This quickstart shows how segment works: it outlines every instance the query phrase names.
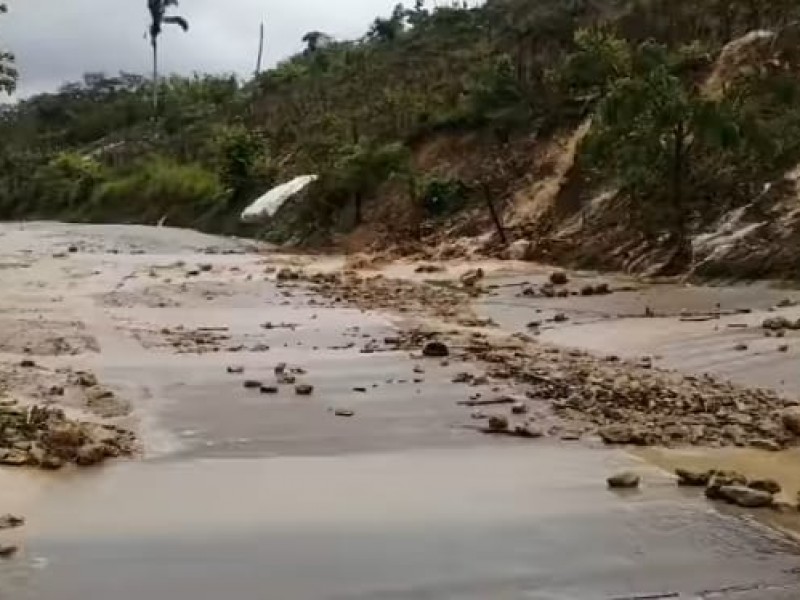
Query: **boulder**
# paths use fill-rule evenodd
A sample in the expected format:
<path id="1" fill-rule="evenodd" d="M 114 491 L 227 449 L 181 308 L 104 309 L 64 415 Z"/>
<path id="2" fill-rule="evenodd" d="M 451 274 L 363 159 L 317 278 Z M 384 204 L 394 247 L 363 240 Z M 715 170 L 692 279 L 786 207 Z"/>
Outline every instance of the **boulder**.
<path id="1" fill-rule="evenodd" d="M 466 287 L 472 287 L 476 286 L 478 282 L 484 278 L 484 271 L 480 268 L 469 270 L 462 274 L 459 279 L 462 284 Z"/>
<path id="2" fill-rule="evenodd" d="M 495 432 L 504 432 L 508 430 L 509 424 L 508 420 L 505 416 L 499 415 L 494 415 L 489 418 L 488 424 L 490 431 Z"/>
<path id="3" fill-rule="evenodd" d="M 430 341 L 425 344 L 422 352 L 425 357 L 434 358 L 441 358 L 449 356 L 449 349 L 447 345 L 439 341 Z"/>
<path id="4" fill-rule="evenodd" d="M 336 417 L 341 417 L 348 418 L 352 417 L 355 415 L 354 411 L 346 409 L 336 409 L 334 413 Z"/>
<path id="5" fill-rule="evenodd" d="M 648 443 L 647 436 L 647 432 L 640 428 L 622 424 L 615 424 L 599 429 L 598 434 L 604 443 L 608 444 L 635 445 L 645 445 Z"/>
<path id="6" fill-rule="evenodd" d="M 773 494 L 765 491 L 756 490 L 749 487 L 736 485 L 730 486 L 722 486 L 719 490 L 720 498 L 738 506 L 748 508 L 759 508 L 771 506 L 773 502 Z"/>
<path id="7" fill-rule="evenodd" d="M 277 386 L 269 385 L 262 385 L 260 388 L 260 393 L 265 394 L 271 394 L 271 395 L 280 393 L 279 392 L 279 388 Z"/>
<path id="8" fill-rule="evenodd" d="M 260 389 L 262 386 L 262 382 L 255 380 L 247 380 L 243 382 L 243 387 L 246 389 Z"/>
<path id="9" fill-rule="evenodd" d="M 314 386 L 309 384 L 300 384 L 295 387 L 295 391 L 297 395 L 304 396 L 309 396 L 313 394 L 314 390 Z"/>
<path id="10" fill-rule="evenodd" d="M 4 452 L 2 456 L 0 456 L 0 465 L 7 466 L 24 466 L 29 464 L 29 457 L 27 452 L 19 450 L 9 450 Z"/>
<path id="11" fill-rule="evenodd" d="M 785 410 L 781 415 L 781 420 L 786 430 L 797 436 L 800 436 L 800 407 L 792 407 Z"/>
<path id="12" fill-rule="evenodd" d="M 106 447 L 102 444 L 87 444 L 79 449 L 76 456 L 76 462 L 79 466 L 86 467 L 96 465 L 104 461 L 108 454 Z"/>
<path id="13" fill-rule="evenodd" d="M 243 366 L 237 366 L 239 365 L 235 366 L 228 366 L 227 369 L 227 373 L 230 374 L 243 374 L 245 370 Z"/>
<path id="14" fill-rule="evenodd" d="M 561 271 L 556 271 L 550 274 L 549 279 L 552 285 L 566 285 L 569 281 L 569 277 L 565 272 Z"/>
<path id="15" fill-rule="evenodd" d="M 633 489 L 638 488 L 641 480 L 639 476 L 633 472 L 627 471 L 629 472 L 623 472 L 608 478 L 607 481 L 608 487 L 614 489 Z"/>
<path id="16" fill-rule="evenodd" d="M 18 552 L 18 547 L 13 545 L 0 544 L 0 558 L 10 558 Z"/>
<path id="17" fill-rule="evenodd" d="M 782 450 L 782 446 L 778 443 L 772 440 L 766 439 L 754 439 L 750 441 L 749 445 L 753 448 L 771 452 L 777 452 Z"/>
<path id="18" fill-rule="evenodd" d="M 707 486 L 712 476 L 713 471 L 694 471 L 686 469 L 676 469 L 675 472 L 678 478 L 678 485 L 689 487 L 703 487 Z"/>
<path id="19" fill-rule="evenodd" d="M 510 260 L 521 261 L 525 261 L 530 260 L 533 252 L 533 243 L 527 240 L 517 240 L 510 245 L 508 249 L 508 255 Z"/>

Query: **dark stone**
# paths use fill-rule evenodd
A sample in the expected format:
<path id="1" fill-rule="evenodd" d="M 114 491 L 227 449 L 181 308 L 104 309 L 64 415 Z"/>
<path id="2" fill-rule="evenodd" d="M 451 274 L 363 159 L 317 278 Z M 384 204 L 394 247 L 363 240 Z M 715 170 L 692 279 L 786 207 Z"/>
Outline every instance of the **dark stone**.
<path id="1" fill-rule="evenodd" d="M 314 386 L 307 384 L 301 384 L 296 386 L 295 391 L 297 395 L 306 396 L 312 395 L 314 391 Z"/>
<path id="2" fill-rule="evenodd" d="M 638 488 L 641 480 L 639 476 L 632 472 L 624 472 L 608 478 L 607 481 L 608 487 L 614 489 L 633 489 Z"/>
<path id="3" fill-rule="evenodd" d="M 439 341 L 432 341 L 425 344 L 422 352 L 425 357 L 434 358 L 443 358 L 449 356 L 449 349 L 447 345 Z"/>
<path id="4" fill-rule="evenodd" d="M 246 389 L 260 389 L 262 386 L 262 382 L 255 380 L 247 380 L 243 382 L 243 387 Z"/>
<path id="5" fill-rule="evenodd" d="M 753 480 L 748 483 L 748 487 L 752 489 L 769 493 L 774 495 L 780 493 L 782 488 L 778 482 L 774 480 L 768 479 L 763 479 L 759 480 Z"/>
<path id="6" fill-rule="evenodd" d="M 260 388 L 260 392 L 263 394 L 278 394 L 280 389 L 276 386 L 272 386 L 262 385 Z"/>
<path id="7" fill-rule="evenodd" d="M 675 473 L 678 478 L 678 485 L 689 487 L 703 487 L 707 486 L 712 476 L 713 471 L 692 471 L 685 469 L 676 469 Z"/>

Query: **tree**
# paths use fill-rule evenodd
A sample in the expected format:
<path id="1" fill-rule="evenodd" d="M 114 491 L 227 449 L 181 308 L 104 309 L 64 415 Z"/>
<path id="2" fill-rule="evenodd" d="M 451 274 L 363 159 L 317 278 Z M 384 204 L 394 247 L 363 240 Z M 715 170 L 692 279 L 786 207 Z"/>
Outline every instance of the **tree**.
<path id="1" fill-rule="evenodd" d="M 148 0 L 148 7 L 151 17 L 151 23 L 149 31 L 150 39 L 153 52 L 153 109 L 155 114 L 158 109 L 158 38 L 162 32 L 164 24 L 178 25 L 185 33 L 190 28 L 187 20 L 180 16 L 167 16 L 166 11 L 171 6 L 178 6 L 178 0 Z"/>
<path id="2" fill-rule="evenodd" d="M 661 226 L 666 226 L 673 234 L 677 258 L 688 259 L 688 227 L 691 210 L 687 203 L 691 196 L 685 185 L 692 177 L 692 167 L 699 156 L 712 150 L 732 146 L 738 139 L 738 130 L 734 119 L 723 103 L 703 98 L 691 82 L 686 82 L 673 73 L 666 63 L 644 67 L 631 76 L 622 78 L 610 84 L 608 94 L 598 105 L 592 132 L 588 140 L 588 155 L 593 165 L 604 170 L 624 192 L 646 204 L 640 208 Z M 649 51 L 650 59 L 656 55 Z"/>
<path id="3" fill-rule="evenodd" d="M 309 55 L 314 53 L 332 42 L 332 38 L 328 35 L 320 31 L 315 30 L 307 33 L 302 37 L 302 41 L 306 44 L 306 49 L 304 50 L 304 54 Z"/>
<path id="4" fill-rule="evenodd" d="M 395 40 L 405 29 L 405 23 L 407 16 L 407 12 L 402 4 L 397 4 L 394 9 L 390 18 L 376 18 L 367 35 L 371 39 L 388 42 Z"/>
<path id="5" fill-rule="evenodd" d="M 14 66 L 14 55 L 9 51 L 0 48 L 0 93 L 4 92 L 9 94 L 13 93 L 16 87 L 17 72 Z M 7 13 L 7 6 L 0 2 L 0 14 Z"/>

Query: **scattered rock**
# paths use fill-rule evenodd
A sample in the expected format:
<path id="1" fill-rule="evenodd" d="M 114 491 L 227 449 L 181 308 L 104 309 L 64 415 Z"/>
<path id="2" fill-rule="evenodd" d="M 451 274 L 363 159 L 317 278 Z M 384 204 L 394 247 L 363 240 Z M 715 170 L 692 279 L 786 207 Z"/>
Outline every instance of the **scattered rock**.
<path id="1" fill-rule="evenodd" d="M 230 374 L 243 374 L 245 370 L 243 366 L 228 366 L 227 369 L 227 373 Z"/>
<path id="2" fill-rule="evenodd" d="M 750 508 L 760 508 L 770 506 L 773 502 L 773 494 L 763 491 L 753 489 L 749 487 L 738 485 L 732 485 L 730 486 L 722 486 L 719 490 L 719 495 L 721 499 L 741 507 Z"/>
<path id="3" fill-rule="evenodd" d="M 443 358 L 449 356 L 449 348 L 445 343 L 438 341 L 430 341 L 425 344 L 422 352 L 425 357 L 434 358 Z"/>
<path id="4" fill-rule="evenodd" d="M 264 385 L 260 386 L 260 393 L 273 395 L 279 393 L 279 389 L 277 386 L 267 385 Z"/>
<path id="5" fill-rule="evenodd" d="M 484 277 L 484 271 L 480 268 L 469 270 L 462 274 L 459 279 L 462 284 L 466 287 L 475 287 Z"/>
<path id="6" fill-rule="evenodd" d="M 629 445 L 647 445 L 648 441 L 648 436 L 646 431 L 633 426 L 622 424 L 613 424 L 599 430 L 598 433 L 604 443 L 608 444 Z"/>
<path id="7" fill-rule="evenodd" d="M 101 444 L 89 444 L 79 449 L 76 458 L 76 463 L 80 466 L 84 467 L 93 466 L 103 462 L 108 455 L 107 448 Z"/>
<path id="8" fill-rule="evenodd" d="M 614 489 L 631 489 L 638 488 L 641 480 L 639 475 L 632 472 L 624 472 L 608 478 L 607 481 L 608 487 Z"/>
<path id="9" fill-rule="evenodd" d="M 521 261 L 526 261 L 531 258 L 533 250 L 533 242 L 526 240 L 517 240 L 510 245 L 508 249 L 508 255 L 510 260 Z"/>
<path id="10" fill-rule="evenodd" d="M 297 395 L 304 396 L 309 396 L 313 394 L 314 390 L 314 386 L 309 384 L 300 384 L 295 387 L 295 391 Z"/>
<path id="11" fill-rule="evenodd" d="M 25 519 L 11 514 L 7 514 L 0 516 L 0 530 L 16 528 L 21 526 L 25 524 Z"/>
<path id="12" fill-rule="evenodd" d="M 569 281 L 568 275 L 562 271 L 558 271 L 551 273 L 549 279 L 551 284 L 556 285 L 566 285 Z"/>
<path id="13" fill-rule="evenodd" d="M 285 363 L 279 363 L 279 364 L 275 366 L 274 371 L 275 375 L 281 375 L 285 372 L 287 368 L 287 364 Z"/>
<path id="14" fill-rule="evenodd" d="M 0 455 L 0 465 L 19 467 L 29 464 L 29 458 L 27 452 L 20 450 L 15 450 L 13 449 L 4 451 L 2 455 Z"/>
<path id="15" fill-rule="evenodd" d="M 45 455 L 39 463 L 40 467 L 45 470 L 58 470 L 62 468 L 65 464 L 63 460 L 55 456 L 51 455 Z"/>
<path id="16" fill-rule="evenodd" d="M 414 272 L 419 273 L 435 273 L 442 272 L 446 269 L 439 265 L 427 264 L 417 266 Z"/>
<path id="17" fill-rule="evenodd" d="M 556 323 L 561 323 L 566 322 L 569 320 L 568 316 L 564 313 L 558 313 L 554 315 L 553 320 Z"/>
<path id="18" fill-rule="evenodd" d="M 785 344 L 778 347 L 778 351 L 782 353 L 786 353 L 788 352 L 790 348 L 789 345 L 788 345 Z"/>
<path id="19" fill-rule="evenodd" d="M 738 343 L 734 348 L 734 350 L 739 351 L 746 351 L 750 348 L 747 344 L 743 343 Z"/>
<path id="20" fill-rule="evenodd" d="M 686 469 L 676 469 L 675 473 L 678 478 L 678 485 L 689 487 L 706 487 L 712 477 L 713 471 L 693 471 Z"/>
<path id="21" fill-rule="evenodd" d="M 20 367 L 25 368 L 34 368 L 37 366 L 35 361 L 29 359 L 25 359 L 20 362 Z"/>
<path id="22" fill-rule="evenodd" d="M 800 407 L 793 407 L 785 410 L 781 415 L 781 420 L 784 426 L 788 431 L 797 436 L 800 436 Z"/>
<path id="23" fill-rule="evenodd" d="M 336 409 L 334 413 L 336 417 L 343 417 L 347 418 L 355 416 L 355 412 L 351 410 L 345 409 Z"/>
<path id="24" fill-rule="evenodd" d="M 295 375 L 287 374 L 280 374 L 277 378 L 278 384 L 283 385 L 291 385 L 295 384 L 297 379 Z"/>
<path id="25" fill-rule="evenodd" d="M 780 451 L 784 448 L 775 441 L 766 439 L 754 439 L 749 442 L 750 447 L 771 452 L 776 452 Z"/>
<path id="26" fill-rule="evenodd" d="M 213 265 L 209 263 L 203 263 L 198 265 L 198 267 L 199 271 L 204 272 L 209 272 L 213 270 Z"/>
<path id="27" fill-rule="evenodd" d="M 243 387 L 246 389 L 260 389 L 263 385 L 261 381 L 253 380 L 245 380 L 243 383 Z"/>
<path id="28" fill-rule="evenodd" d="M 528 407 L 525 403 L 521 402 L 517 402 L 511 407 L 512 414 L 518 415 L 522 415 L 528 413 Z"/>
<path id="29" fill-rule="evenodd" d="M 761 479 L 759 480 L 753 480 L 748 483 L 748 487 L 755 490 L 766 492 L 773 495 L 780 493 L 782 488 L 777 481 L 770 479 Z"/>
<path id="30" fill-rule="evenodd" d="M 15 555 L 18 551 L 18 547 L 14 545 L 10 545 L 0 544 L 0 558 L 9 558 Z"/>
<path id="31" fill-rule="evenodd" d="M 509 424 L 508 420 L 505 416 L 499 415 L 493 415 L 489 418 L 488 425 L 490 431 L 495 432 L 505 432 L 508 430 Z"/>

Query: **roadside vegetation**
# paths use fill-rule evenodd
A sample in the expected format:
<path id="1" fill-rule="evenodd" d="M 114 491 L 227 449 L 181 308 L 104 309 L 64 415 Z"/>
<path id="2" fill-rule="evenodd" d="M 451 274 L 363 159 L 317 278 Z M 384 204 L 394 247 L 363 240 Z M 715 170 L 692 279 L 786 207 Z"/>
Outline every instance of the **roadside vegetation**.
<path id="1" fill-rule="evenodd" d="M 796 23 L 800 20 L 800 5 L 790 0 L 541 0 L 490 0 L 480 7 L 444 6 L 429 8 L 420 0 L 377 19 L 361 39 L 343 42 L 317 30 L 303 36 L 304 50 L 246 82 L 229 75 L 159 76 L 154 52 L 155 76 L 92 73 L 51 93 L 34 96 L 0 109 L 0 218 L 42 217 L 91 221 L 164 222 L 218 231 L 242 231 L 235 216 L 248 203 L 274 183 L 308 172 L 321 175 L 307 204 L 269 234 L 276 238 L 320 241 L 363 222 L 365 202 L 403 196 L 419 223 L 440 220 L 490 196 L 502 198 L 531 165 L 518 165 L 509 149 L 521 140 L 543 140 L 572 130 L 590 117 L 592 125 L 578 152 L 586 185 L 615 190 L 626 200 L 631 227 L 682 249 L 691 231 L 751 199 L 769 182 L 800 162 L 800 55 Z M 419 160 L 418 151 L 429 140 L 466 134 L 497 150 L 497 158 L 475 166 L 468 176 L 438 173 Z M 775 32 L 768 61 L 710 86 L 722 49 L 731 41 L 759 29 Z M 153 51 L 164 22 L 188 28 L 186 19 L 168 15 L 174 1 L 151 6 Z M 8 53 L 0 55 L 0 92 L 13 90 L 13 63 Z"/>

